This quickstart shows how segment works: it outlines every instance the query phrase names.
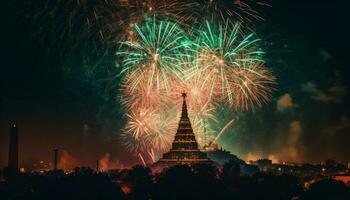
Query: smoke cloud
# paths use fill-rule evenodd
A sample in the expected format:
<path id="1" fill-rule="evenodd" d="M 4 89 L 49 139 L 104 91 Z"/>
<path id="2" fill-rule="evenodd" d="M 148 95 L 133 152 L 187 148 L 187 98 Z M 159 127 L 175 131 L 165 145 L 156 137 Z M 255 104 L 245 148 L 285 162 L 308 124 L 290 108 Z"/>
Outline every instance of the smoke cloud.
<path id="1" fill-rule="evenodd" d="M 107 171 L 112 169 L 116 169 L 127 168 L 124 165 L 119 162 L 119 160 L 111 161 L 110 156 L 109 152 L 108 154 L 107 152 L 99 161 L 99 170 L 102 171 Z"/>
<path id="2" fill-rule="evenodd" d="M 289 109 L 294 108 L 292 107 L 296 105 L 293 104 L 293 100 L 291 96 L 289 96 L 291 95 L 287 93 L 285 94 L 278 99 L 277 104 L 277 110 L 281 112 L 286 110 Z"/>
<path id="3" fill-rule="evenodd" d="M 79 163 L 77 159 L 71 155 L 68 151 L 64 150 L 63 150 L 60 156 L 59 163 L 59 167 L 64 170 L 66 171 L 70 171 L 74 169 L 74 167 L 79 166 Z"/>

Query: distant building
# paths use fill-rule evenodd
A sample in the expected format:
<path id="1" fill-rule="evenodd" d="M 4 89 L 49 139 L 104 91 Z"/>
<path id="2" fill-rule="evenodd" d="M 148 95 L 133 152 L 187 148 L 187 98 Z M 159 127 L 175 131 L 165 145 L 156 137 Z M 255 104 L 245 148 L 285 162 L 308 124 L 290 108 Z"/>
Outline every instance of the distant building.
<path id="1" fill-rule="evenodd" d="M 212 148 L 214 149 L 204 149 L 204 151 L 210 159 L 222 165 L 225 163 L 231 161 L 229 160 L 233 160 L 240 164 L 244 164 L 246 163 L 235 155 L 232 154 L 228 151 L 221 148 L 220 149 L 216 148 Z"/>
<path id="2" fill-rule="evenodd" d="M 240 164 L 245 164 L 245 161 L 244 161 L 236 156 L 236 155 L 231 154 L 231 152 L 224 149 L 220 147 L 220 149 L 217 143 L 212 142 L 207 145 L 204 145 L 202 151 L 206 153 L 208 158 L 219 164 L 223 165 L 223 164 L 228 162 L 231 160 L 233 160 Z"/>
<path id="3" fill-rule="evenodd" d="M 13 172 L 18 172 L 19 165 L 18 158 L 18 128 L 15 123 L 11 126 L 10 141 L 9 148 L 8 165 L 8 169 Z"/>
<path id="4" fill-rule="evenodd" d="M 251 164 L 254 164 L 258 166 L 260 170 L 264 171 L 268 171 L 267 170 L 272 168 L 273 164 L 272 166 L 272 160 L 266 159 L 260 159 L 256 161 Z"/>
<path id="5" fill-rule="evenodd" d="M 53 159 L 54 163 L 54 170 L 58 170 L 58 166 L 57 168 L 58 164 L 58 151 L 60 150 L 56 149 L 55 149 L 53 150 L 54 154 L 54 161 Z"/>

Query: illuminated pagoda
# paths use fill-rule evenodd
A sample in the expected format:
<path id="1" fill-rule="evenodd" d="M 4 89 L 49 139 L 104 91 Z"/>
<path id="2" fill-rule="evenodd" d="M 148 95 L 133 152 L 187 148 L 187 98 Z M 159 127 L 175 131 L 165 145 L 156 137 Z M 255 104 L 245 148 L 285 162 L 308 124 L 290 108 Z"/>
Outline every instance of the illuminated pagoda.
<path id="1" fill-rule="evenodd" d="M 188 164 L 188 165 L 204 163 L 210 164 L 212 162 L 205 153 L 200 151 L 198 147 L 198 144 L 195 138 L 188 115 L 187 107 L 186 102 L 186 95 L 184 92 L 182 95 L 183 99 L 182 112 L 178 128 L 173 142 L 172 147 L 169 152 L 163 154 L 163 157 L 155 164 L 169 166 L 179 164 Z"/>

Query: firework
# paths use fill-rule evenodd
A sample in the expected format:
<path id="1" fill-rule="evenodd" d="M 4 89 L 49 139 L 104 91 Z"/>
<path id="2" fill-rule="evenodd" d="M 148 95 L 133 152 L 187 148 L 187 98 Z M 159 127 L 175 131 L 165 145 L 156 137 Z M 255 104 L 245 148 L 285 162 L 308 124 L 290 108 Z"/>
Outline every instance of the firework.
<path id="1" fill-rule="evenodd" d="M 154 120 L 156 117 L 155 110 L 147 109 L 143 109 L 136 111 L 132 111 L 132 113 L 131 114 L 127 114 L 128 119 L 128 123 L 126 125 L 126 131 L 131 134 L 138 141 L 139 137 L 145 135 L 145 136 L 150 135 L 156 126 L 156 121 Z"/>
<path id="2" fill-rule="evenodd" d="M 198 59 L 201 67 L 203 84 L 210 88 L 212 95 L 216 96 L 216 100 L 226 101 L 235 108 L 248 110 L 249 108 L 253 108 L 255 104 L 260 105 L 268 100 L 269 94 L 273 90 L 270 88 L 274 82 L 274 77 L 270 76 L 270 73 L 262 67 L 263 60 L 262 59 L 263 52 L 257 48 L 258 39 L 254 39 L 253 34 L 242 36 L 239 33 L 240 24 L 232 25 L 228 22 L 224 25 L 219 25 L 219 27 L 213 26 L 207 20 L 205 29 L 201 32 L 200 41 L 201 48 L 198 54 Z"/>
<path id="3" fill-rule="evenodd" d="M 136 155 L 140 152 L 148 151 L 147 150 L 149 146 L 149 145 L 145 139 L 145 137 L 146 136 L 142 135 L 137 139 L 136 140 L 130 132 L 130 131 L 125 130 L 121 132 L 119 136 L 121 140 L 122 145 L 125 147 L 126 151 Z"/>
<path id="4" fill-rule="evenodd" d="M 152 147 L 151 149 L 147 151 L 148 154 L 151 159 L 152 163 L 155 163 L 157 161 L 155 153 Z"/>
<path id="5" fill-rule="evenodd" d="M 168 91 L 169 87 L 170 81 L 173 76 L 177 77 L 181 77 L 181 67 L 178 58 L 183 54 L 183 50 L 189 45 L 190 41 L 186 38 L 184 33 L 176 23 L 169 22 L 157 21 L 154 19 L 141 25 L 135 24 L 134 28 L 135 34 L 135 39 L 122 42 L 123 48 L 116 53 L 123 58 L 122 65 L 121 74 L 127 73 L 134 74 L 132 70 L 141 70 L 143 74 L 147 74 L 147 76 L 142 76 L 147 79 L 147 91 L 164 88 Z M 140 79 L 139 77 L 136 81 L 133 82 L 133 88 L 139 87 Z"/>
<path id="6" fill-rule="evenodd" d="M 154 149 L 157 153 L 166 151 L 169 148 L 175 134 L 177 122 L 176 112 L 156 112 L 156 110 L 148 108 L 149 109 L 141 109 L 138 111 L 131 110 L 131 114 L 127 114 L 128 121 L 124 129 L 123 138 L 123 142 L 126 147 L 130 147 L 127 150 L 134 153 L 137 153 L 143 150 L 147 150 Z M 132 148 L 134 144 L 135 148 Z M 175 115 L 171 113 L 176 113 Z"/>
<path id="7" fill-rule="evenodd" d="M 253 22 L 263 20 L 258 11 L 257 10 L 258 7 L 268 6 L 268 4 L 253 0 L 197 0 L 197 7 L 199 17 L 198 18 L 203 20 L 209 20 L 213 22 L 217 22 L 218 21 L 222 23 L 228 20 L 233 24 L 235 24 L 238 22 L 242 24 L 250 30 L 252 30 Z"/>
<path id="8" fill-rule="evenodd" d="M 270 100 L 272 92 L 275 90 L 276 83 L 275 78 L 268 69 L 264 67 L 262 63 L 257 63 L 251 66 L 245 66 L 235 69 L 235 72 L 233 76 L 233 81 L 231 86 L 231 90 L 235 92 L 234 98 L 231 104 L 238 110 L 254 110 L 256 106 L 261 107 L 265 103 L 266 103 Z"/>
<path id="9" fill-rule="evenodd" d="M 167 151 L 170 147 L 175 135 L 176 130 L 178 121 L 178 117 L 172 112 L 167 112 L 169 113 L 164 113 L 157 116 L 156 122 L 156 126 L 151 135 L 146 138 L 148 144 L 149 143 L 150 144 L 150 148 L 154 149 L 158 154 Z"/>
<path id="10" fill-rule="evenodd" d="M 143 165 L 146 166 L 146 164 L 145 160 L 141 154 L 142 153 L 138 153 L 138 155 Z"/>
<path id="11" fill-rule="evenodd" d="M 211 142 L 214 143 L 215 143 L 225 131 L 230 125 L 234 123 L 236 119 L 233 119 L 229 121 L 221 130 L 217 135 L 213 141 Z"/>
<path id="12" fill-rule="evenodd" d="M 151 86 L 148 85 L 149 81 L 149 74 L 144 72 L 141 70 L 136 70 L 132 72 L 125 75 L 123 80 L 121 84 L 121 99 L 122 105 L 124 105 L 127 109 L 132 110 L 137 110 L 141 108 L 163 108 L 167 102 L 167 95 L 160 95 L 165 93 L 165 89 L 153 85 Z M 159 84 L 156 81 L 155 83 L 163 87 L 163 84 Z"/>

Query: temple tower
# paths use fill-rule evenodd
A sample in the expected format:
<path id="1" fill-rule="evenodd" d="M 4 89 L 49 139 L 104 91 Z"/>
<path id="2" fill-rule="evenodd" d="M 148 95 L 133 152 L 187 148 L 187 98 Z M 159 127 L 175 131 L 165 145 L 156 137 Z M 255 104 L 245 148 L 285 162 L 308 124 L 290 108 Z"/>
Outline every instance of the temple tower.
<path id="1" fill-rule="evenodd" d="M 183 98 L 182 111 L 177 131 L 173 142 L 172 147 L 169 152 L 165 153 L 161 159 L 156 163 L 159 164 L 169 165 L 180 164 L 186 164 L 209 163 L 213 162 L 207 157 L 205 153 L 200 151 L 198 147 L 198 144 L 195 137 L 188 114 L 186 100 L 186 95 L 184 92 L 182 95 Z"/>

